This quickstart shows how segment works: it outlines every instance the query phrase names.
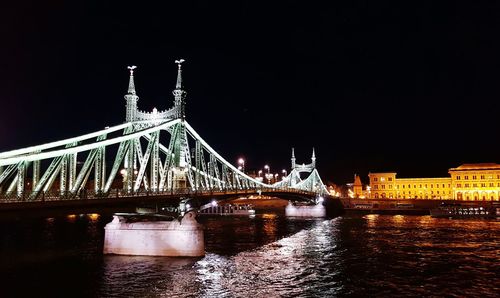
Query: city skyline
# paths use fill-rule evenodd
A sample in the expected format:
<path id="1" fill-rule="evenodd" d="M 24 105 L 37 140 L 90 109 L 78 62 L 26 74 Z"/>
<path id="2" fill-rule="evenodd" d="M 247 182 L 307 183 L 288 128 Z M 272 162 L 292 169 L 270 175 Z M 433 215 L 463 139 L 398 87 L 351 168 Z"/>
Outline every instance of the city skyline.
<path id="1" fill-rule="evenodd" d="M 395 171 L 406 177 L 445 176 L 448 169 L 465 163 L 498 162 L 498 126 L 494 120 L 500 94 L 497 87 L 500 46 L 495 38 L 498 27 L 492 7 L 469 4 L 401 4 L 338 3 L 330 6 L 292 4 L 283 5 L 205 4 L 200 2 L 159 7 L 139 7 L 131 13 L 129 5 L 93 4 L 35 4 L 24 7 L 13 4 L 2 21 L 5 39 L 0 54 L 3 116 L 0 122 L 0 152 L 78 135 L 125 121 L 125 103 L 123 97 L 127 89 L 127 65 L 137 65 L 136 85 L 141 109 L 150 111 L 155 107 L 161 110 L 171 106 L 175 79 L 174 59 L 185 58 L 186 114 L 189 121 L 218 151 L 235 164 L 240 157 L 245 157 L 247 169 L 261 169 L 267 163 L 278 173 L 289 168 L 291 148 L 295 148 L 298 163 L 309 163 L 312 147 L 317 151 L 317 166 L 326 182 L 349 183 L 356 172 L 365 183 L 368 172 Z"/>

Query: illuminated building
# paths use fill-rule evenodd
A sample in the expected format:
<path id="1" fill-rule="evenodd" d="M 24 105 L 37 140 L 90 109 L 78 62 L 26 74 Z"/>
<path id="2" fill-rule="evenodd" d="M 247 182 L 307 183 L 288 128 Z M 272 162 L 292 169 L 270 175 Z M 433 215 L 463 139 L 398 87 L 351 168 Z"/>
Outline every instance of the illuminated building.
<path id="1" fill-rule="evenodd" d="M 479 164 L 464 164 L 456 168 L 448 169 L 451 176 L 453 193 L 455 198 L 458 200 L 499 200 L 500 194 L 500 165 L 493 163 L 483 163 Z"/>
<path id="2" fill-rule="evenodd" d="M 500 196 L 500 165 L 493 163 L 480 163 L 478 164 L 464 164 L 456 168 L 449 169 L 449 173 L 451 177 L 429 178 L 396 178 L 397 173 L 393 172 L 377 173 L 369 173 L 370 187 L 370 198 L 377 199 L 381 198 L 396 199 L 434 199 L 477 200 L 493 200 L 498 201 Z"/>
<path id="3" fill-rule="evenodd" d="M 353 193 L 355 198 L 358 198 L 363 197 L 363 186 L 361 181 L 359 175 L 355 175 L 354 179 L 353 188 Z"/>

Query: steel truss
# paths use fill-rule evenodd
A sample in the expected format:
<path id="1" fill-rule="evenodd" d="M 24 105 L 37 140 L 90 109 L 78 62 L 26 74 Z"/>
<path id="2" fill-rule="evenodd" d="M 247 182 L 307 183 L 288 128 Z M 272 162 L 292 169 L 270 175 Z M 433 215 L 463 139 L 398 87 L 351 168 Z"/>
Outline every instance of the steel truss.
<path id="1" fill-rule="evenodd" d="M 274 185 L 268 185 L 243 173 L 217 153 L 189 124 L 185 119 L 184 111 L 186 93 L 182 86 L 181 58 L 178 62 L 178 75 L 174 97 L 174 107 L 167 111 L 146 113 L 137 109 L 138 97 L 136 93 L 133 72 L 136 67 L 130 67 L 130 76 L 128 93 L 125 97 L 127 103 L 125 123 L 80 136 L 36 146 L 0 153 L 0 196 L 5 198 L 14 197 L 29 201 L 34 201 L 44 197 L 47 193 L 56 191 L 59 198 L 82 198 L 87 191 L 91 191 L 100 196 L 108 196 L 111 190 L 119 188 L 121 192 L 130 194 L 143 192 L 156 193 L 173 192 L 180 189 L 188 189 L 192 191 L 233 191 L 272 188 L 283 186 L 320 193 L 326 190 L 316 169 L 314 153 L 312 167 L 297 166 L 284 181 Z M 305 180 L 300 180 L 299 172 L 311 169 L 311 175 Z M 295 166 L 294 156 L 291 164 Z"/>

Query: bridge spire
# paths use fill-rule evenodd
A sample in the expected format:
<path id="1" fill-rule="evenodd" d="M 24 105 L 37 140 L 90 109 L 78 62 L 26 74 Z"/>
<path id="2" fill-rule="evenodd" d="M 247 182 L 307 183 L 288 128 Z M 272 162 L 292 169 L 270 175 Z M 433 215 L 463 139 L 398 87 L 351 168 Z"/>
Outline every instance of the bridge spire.
<path id="1" fill-rule="evenodd" d="M 315 168 L 316 162 L 315 150 L 313 146 L 311 161 L 312 159 L 312 167 Z"/>
<path id="2" fill-rule="evenodd" d="M 296 165 L 296 160 L 294 152 L 294 148 L 292 148 L 292 153 L 291 164 L 291 168 L 292 170 L 295 169 Z"/>
<path id="3" fill-rule="evenodd" d="M 128 89 L 127 95 L 125 95 L 126 105 L 126 121 L 129 122 L 134 121 L 135 119 L 136 114 L 137 110 L 137 102 L 139 98 L 136 94 L 134 79 L 134 70 L 138 67 L 134 65 L 126 67 L 128 68 L 130 73 Z"/>
<path id="4" fill-rule="evenodd" d="M 175 60 L 175 64 L 176 62 L 178 66 L 178 72 L 177 76 L 176 87 L 173 91 L 174 99 L 174 104 L 177 109 L 178 109 L 177 116 L 183 119 L 185 118 L 185 109 L 184 111 L 185 100 L 187 92 L 183 90 L 182 81 L 182 63 L 186 61 L 183 59 L 178 59 L 180 60 Z"/>

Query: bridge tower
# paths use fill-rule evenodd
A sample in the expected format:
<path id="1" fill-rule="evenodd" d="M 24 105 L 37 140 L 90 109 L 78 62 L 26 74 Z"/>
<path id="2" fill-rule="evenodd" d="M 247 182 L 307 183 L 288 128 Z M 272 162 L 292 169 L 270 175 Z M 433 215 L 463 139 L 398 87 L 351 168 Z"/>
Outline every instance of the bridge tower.
<path id="1" fill-rule="evenodd" d="M 128 90 L 127 94 L 124 97 L 126 101 L 126 122 L 130 122 L 134 121 L 136 117 L 136 113 L 138 108 L 137 103 L 139 98 L 136 93 L 134 79 L 134 71 L 137 67 L 135 65 L 131 66 L 128 66 L 130 73 L 129 81 Z"/>
<path id="2" fill-rule="evenodd" d="M 173 91 L 174 99 L 174 105 L 177 109 L 178 113 L 177 118 L 185 119 L 185 100 L 187 93 L 183 88 L 182 83 L 182 63 L 186 61 L 184 59 L 180 59 L 175 61 L 178 65 L 178 72 L 177 76 L 176 87 Z"/>
<path id="3" fill-rule="evenodd" d="M 138 102 L 139 98 L 136 93 L 135 87 L 134 76 L 134 71 L 137 67 L 134 65 L 127 67 L 130 72 L 128 89 L 127 93 L 124 97 L 126 101 L 126 122 L 132 122 L 136 120 L 137 116 L 138 106 Z M 131 192 L 133 188 L 133 182 L 136 168 L 135 149 L 135 143 L 131 141 L 129 144 L 129 150 L 128 150 L 124 160 L 124 167 L 126 171 L 126 174 L 124 178 L 123 188 L 129 192 Z"/>
<path id="4" fill-rule="evenodd" d="M 315 169 L 316 163 L 316 159 L 315 150 L 313 146 L 312 152 L 311 163 L 309 164 L 297 164 L 294 152 L 294 148 L 292 148 L 291 167 L 291 171 L 296 170 L 300 172 L 311 172 Z"/>
<path id="5" fill-rule="evenodd" d="M 172 175 L 173 189 L 188 188 L 188 175 L 189 171 L 188 167 L 190 163 L 190 156 L 189 147 L 187 141 L 187 136 L 184 123 L 185 115 L 185 100 L 187 93 L 183 88 L 182 81 L 182 63 L 186 60 L 180 59 L 175 61 L 178 66 L 178 71 L 177 75 L 176 86 L 172 93 L 174 96 L 174 107 L 176 111 L 176 118 L 180 118 L 181 122 L 174 128 L 173 143 L 174 165 Z M 191 183 L 193 181 L 189 179 Z"/>

